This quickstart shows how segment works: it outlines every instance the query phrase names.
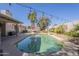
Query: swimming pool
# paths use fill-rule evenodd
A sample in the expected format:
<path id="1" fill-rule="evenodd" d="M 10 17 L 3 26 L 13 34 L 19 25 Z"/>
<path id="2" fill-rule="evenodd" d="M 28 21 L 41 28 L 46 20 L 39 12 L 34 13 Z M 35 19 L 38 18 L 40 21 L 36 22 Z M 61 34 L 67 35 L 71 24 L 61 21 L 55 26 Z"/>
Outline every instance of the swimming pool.
<path id="1" fill-rule="evenodd" d="M 21 41 L 19 41 L 16 45 L 16 46 L 20 51 L 28 53 L 52 53 L 50 52 L 54 53 L 60 50 L 61 50 L 61 49 L 63 46 L 63 44 L 55 38 L 52 37 L 48 35 L 34 35 L 30 36 L 26 38 Z"/>

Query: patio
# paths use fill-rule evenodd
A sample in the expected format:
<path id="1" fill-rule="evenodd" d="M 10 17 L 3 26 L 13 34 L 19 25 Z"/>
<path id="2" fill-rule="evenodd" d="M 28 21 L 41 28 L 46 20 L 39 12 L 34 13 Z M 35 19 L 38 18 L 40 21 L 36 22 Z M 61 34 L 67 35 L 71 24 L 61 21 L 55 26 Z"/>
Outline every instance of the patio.
<path id="1" fill-rule="evenodd" d="M 25 37 L 30 36 L 25 33 L 21 34 L 17 36 L 15 36 L 5 37 L 1 39 L 6 39 L 2 41 L 2 48 L 4 53 L 2 54 L 5 56 L 21 56 L 22 54 L 22 52 L 17 49 L 15 45 L 15 43 L 19 41 L 20 40 L 21 40 Z"/>

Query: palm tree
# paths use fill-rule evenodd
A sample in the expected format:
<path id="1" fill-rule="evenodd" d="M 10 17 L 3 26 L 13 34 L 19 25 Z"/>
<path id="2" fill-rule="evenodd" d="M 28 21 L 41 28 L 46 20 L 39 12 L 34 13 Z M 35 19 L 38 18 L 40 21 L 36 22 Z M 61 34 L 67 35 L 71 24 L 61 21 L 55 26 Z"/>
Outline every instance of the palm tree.
<path id="1" fill-rule="evenodd" d="M 44 16 L 42 17 L 41 17 L 38 23 L 38 25 L 40 28 L 40 30 L 45 30 L 48 26 L 50 24 L 50 20 L 46 17 Z"/>
<path id="2" fill-rule="evenodd" d="M 36 17 L 37 16 L 35 11 L 31 11 L 28 15 L 28 19 L 30 20 L 32 24 L 31 25 L 31 26 L 34 31 L 35 27 Z"/>

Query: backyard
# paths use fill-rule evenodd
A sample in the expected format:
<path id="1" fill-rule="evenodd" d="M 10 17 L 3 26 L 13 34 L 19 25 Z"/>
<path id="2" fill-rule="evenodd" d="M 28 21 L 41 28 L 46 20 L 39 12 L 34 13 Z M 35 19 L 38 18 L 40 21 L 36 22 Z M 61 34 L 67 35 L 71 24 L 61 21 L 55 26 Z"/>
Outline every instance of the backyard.
<path id="1" fill-rule="evenodd" d="M 41 11 L 37 9 L 30 7 L 26 6 L 29 4 L 22 5 L 24 4 L 13 4 L 9 3 L 8 6 L 10 7 L 10 11 L 9 10 L 2 10 L 2 11 L 7 13 L 0 14 L 1 19 L 0 20 L 0 46 L 3 52 L 0 53 L 1 55 L 6 56 L 79 56 L 79 20 L 71 20 L 73 21 L 65 20 L 60 20 L 59 17 L 51 15 L 50 12 L 51 14 L 49 7 L 47 12 Z M 16 9 L 18 10 L 16 15 L 16 13 L 15 10 L 13 8 L 11 9 L 12 6 L 16 5 L 14 6 L 16 6 L 28 8 L 30 10 L 28 11 L 27 9 L 27 14 L 25 9 L 21 10 L 18 9 L 18 7 Z M 49 6 L 51 9 L 51 5 L 55 6 L 52 4 L 47 4 L 43 6 L 45 6 L 46 7 L 42 7 L 43 5 L 40 5 L 42 6 L 38 8 L 40 9 L 46 8 L 47 10 L 46 6 L 46 5 Z M 11 14 L 10 12 L 11 11 L 15 11 L 13 12 L 16 19 L 20 19 L 18 20 L 15 20 Z M 58 11 L 59 13 L 59 9 L 54 10 L 57 12 Z M 63 10 L 62 8 L 65 8 L 63 7 L 60 8 Z M 21 19 L 24 19 L 20 21 L 19 20 Z M 59 5 L 56 6 L 57 8 Z M 65 16 L 69 15 L 67 14 L 68 15 L 63 15 Z M 39 4 L 36 5 L 39 6 Z M 5 14 L 9 13 L 8 14 L 8 15 Z M 15 16 L 17 15 L 18 17 Z M 39 7 L 35 7 L 37 8 Z M 67 11 L 66 9 L 65 11 Z M 5 6 L 4 7 L 5 9 Z M 74 8 L 75 10 L 75 7 Z M 62 11 L 61 12 L 62 14 Z"/>

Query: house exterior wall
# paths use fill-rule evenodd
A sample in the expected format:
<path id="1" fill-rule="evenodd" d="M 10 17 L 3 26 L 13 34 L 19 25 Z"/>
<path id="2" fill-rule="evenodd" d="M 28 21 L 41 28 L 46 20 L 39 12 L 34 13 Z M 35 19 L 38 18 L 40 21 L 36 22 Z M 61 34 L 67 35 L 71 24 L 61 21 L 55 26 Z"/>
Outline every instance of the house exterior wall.
<path id="1" fill-rule="evenodd" d="M 6 23 L 6 35 L 8 35 L 8 32 L 16 31 L 15 28 L 15 24 L 13 23 Z"/>
<path id="2" fill-rule="evenodd" d="M 18 33 L 20 33 L 24 31 L 25 29 L 26 31 L 26 26 L 25 26 L 21 24 L 10 23 L 6 23 L 5 27 L 7 28 L 5 28 L 6 34 L 5 34 L 7 37 L 9 31 L 10 32 L 14 32 L 18 31 Z M 17 25 L 17 28 L 14 27 Z"/>
<path id="3" fill-rule="evenodd" d="M 26 30 L 26 26 L 25 26 L 22 24 L 18 24 L 19 30 L 19 32 L 24 32 L 22 31 Z"/>
<path id="4" fill-rule="evenodd" d="M 0 24 L 1 22 L 2 24 L 1 31 L 0 29 L 1 35 L 5 36 L 3 35 L 7 36 L 9 32 L 15 32 L 16 34 L 21 32 L 25 30 L 26 30 L 26 26 L 23 25 L 22 22 L 20 22 L 16 20 L 13 19 L 12 16 L 12 15 L 9 10 L 0 10 L 0 13 L 1 17 L 0 15 L 1 18 L 2 17 L 1 19 L 0 17 Z M 6 18 L 8 16 L 12 18 L 6 19 L 8 18 Z M 6 15 L 6 17 L 3 17 L 2 16 L 4 16 Z M 2 15 L 3 13 L 5 15 Z"/>

